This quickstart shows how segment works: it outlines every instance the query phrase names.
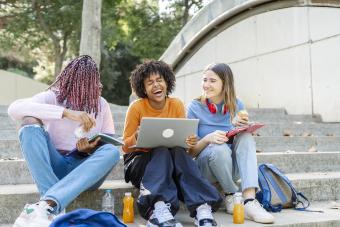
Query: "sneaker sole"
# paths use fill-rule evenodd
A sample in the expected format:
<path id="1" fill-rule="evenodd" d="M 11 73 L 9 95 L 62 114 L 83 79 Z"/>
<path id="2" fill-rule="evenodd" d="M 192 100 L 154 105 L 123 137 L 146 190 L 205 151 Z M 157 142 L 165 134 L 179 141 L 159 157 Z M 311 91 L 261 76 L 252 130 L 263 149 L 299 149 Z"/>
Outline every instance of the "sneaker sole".
<path id="1" fill-rule="evenodd" d="M 195 226 L 199 227 L 198 222 L 198 221 L 195 217 L 194 222 Z M 218 225 L 217 225 L 213 227 L 218 227 Z"/>
<path id="2" fill-rule="evenodd" d="M 45 223 L 45 221 L 43 222 L 34 220 L 34 223 L 29 223 L 30 220 L 20 218 L 20 219 L 18 218 L 15 222 L 13 226 L 14 227 L 46 227 L 50 225 L 52 223 L 47 221 Z"/>
<path id="3" fill-rule="evenodd" d="M 146 227 L 160 227 L 157 225 L 155 225 L 151 223 L 148 221 L 146 225 Z M 177 223 L 175 227 L 183 227 L 183 225 L 179 223 Z"/>
<path id="4" fill-rule="evenodd" d="M 266 224 L 270 224 L 274 223 L 274 220 L 263 221 L 257 220 L 254 218 L 252 218 L 245 216 L 245 219 L 253 221 L 257 223 Z"/>

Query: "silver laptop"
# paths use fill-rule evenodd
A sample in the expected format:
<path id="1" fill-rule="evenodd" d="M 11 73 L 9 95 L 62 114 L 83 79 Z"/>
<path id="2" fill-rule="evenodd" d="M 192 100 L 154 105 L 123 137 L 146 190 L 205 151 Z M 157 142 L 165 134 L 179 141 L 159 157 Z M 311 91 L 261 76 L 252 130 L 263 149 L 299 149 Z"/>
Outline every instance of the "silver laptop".
<path id="1" fill-rule="evenodd" d="M 142 118 L 139 132 L 136 145 L 132 147 L 139 148 L 153 148 L 162 146 L 169 147 L 175 147 L 177 146 L 186 148 L 188 147 L 185 141 L 188 136 L 192 135 L 196 135 L 199 119 L 171 118 Z"/>

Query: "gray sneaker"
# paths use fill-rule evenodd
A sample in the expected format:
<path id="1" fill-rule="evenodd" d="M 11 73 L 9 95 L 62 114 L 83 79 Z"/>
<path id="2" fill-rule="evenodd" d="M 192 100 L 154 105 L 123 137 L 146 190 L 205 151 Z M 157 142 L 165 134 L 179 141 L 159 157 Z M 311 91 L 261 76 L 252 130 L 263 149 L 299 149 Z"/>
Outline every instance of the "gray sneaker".
<path id="1" fill-rule="evenodd" d="M 160 201 L 154 204 L 155 208 L 152 214 L 149 219 L 146 226 L 149 227 L 183 227 L 182 224 L 177 221 L 173 216 L 170 211 L 170 204 L 166 204 L 162 201 Z"/>
<path id="2" fill-rule="evenodd" d="M 200 205 L 196 210 L 197 212 L 194 224 L 199 227 L 217 227 L 217 224 L 212 214 L 211 206 L 205 203 L 205 204 Z"/>
<path id="3" fill-rule="evenodd" d="M 234 205 L 233 196 L 234 195 L 227 195 L 225 198 L 226 213 L 227 212 L 229 214 L 233 214 Z"/>

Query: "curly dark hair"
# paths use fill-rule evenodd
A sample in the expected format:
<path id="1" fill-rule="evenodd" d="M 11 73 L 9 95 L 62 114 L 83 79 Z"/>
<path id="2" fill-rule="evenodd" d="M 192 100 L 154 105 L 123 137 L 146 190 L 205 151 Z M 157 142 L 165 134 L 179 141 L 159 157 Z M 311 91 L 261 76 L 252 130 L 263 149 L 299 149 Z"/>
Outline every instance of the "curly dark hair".
<path id="1" fill-rule="evenodd" d="M 143 63 L 144 64 L 137 65 L 136 69 L 132 71 L 132 73 L 130 77 L 130 82 L 132 90 L 134 91 L 139 98 L 146 98 L 147 96 L 144 85 L 144 79 L 148 77 L 153 74 L 159 74 L 165 81 L 167 85 L 167 96 L 172 93 L 175 87 L 175 83 L 176 79 L 173 71 L 169 65 L 162 61 L 152 60 L 148 60 Z"/>

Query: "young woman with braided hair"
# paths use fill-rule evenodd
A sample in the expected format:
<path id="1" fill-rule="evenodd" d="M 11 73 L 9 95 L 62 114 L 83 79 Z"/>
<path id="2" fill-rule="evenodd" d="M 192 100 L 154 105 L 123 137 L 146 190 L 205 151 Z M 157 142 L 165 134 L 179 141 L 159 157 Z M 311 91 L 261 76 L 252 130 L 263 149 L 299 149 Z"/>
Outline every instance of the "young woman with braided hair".
<path id="1" fill-rule="evenodd" d="M 97 133 L 114 134 L 114 126 L 109 104 L 100 96 L 102 87 L 97 66 L 90 56 L 84 55 L 72 60 L 59 75 L 56 80 L 47 90 L 36 95 L 31 98 L 18 100 L 12 103 L 7 110 L 9 115 L 13 120 L 22 120 L 22 126 L 18 133 L 23 155 L 40 193 L 40 201 L 35 204 L 27 204 L 21 214 L 17 219 L 14 226 L 26 226 L 33 222 L 37 226 L 48 226 L 54 216 L 59 213 L 82 192 L 88 189 L 98 188 L 115 165 L 119 160 L 119 152 L 117 148 L 109 144 L 97 146 L 99 139 L 90 143 L 87 138 L 77 138 L 75 133 L 80 127 L 83 131 L 93 134 Z M 78 151 L 77 155 L 66 156 L 75 147 Z"/>

